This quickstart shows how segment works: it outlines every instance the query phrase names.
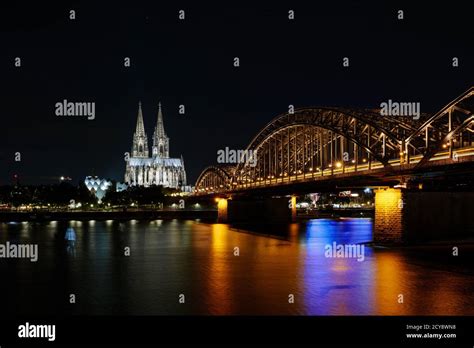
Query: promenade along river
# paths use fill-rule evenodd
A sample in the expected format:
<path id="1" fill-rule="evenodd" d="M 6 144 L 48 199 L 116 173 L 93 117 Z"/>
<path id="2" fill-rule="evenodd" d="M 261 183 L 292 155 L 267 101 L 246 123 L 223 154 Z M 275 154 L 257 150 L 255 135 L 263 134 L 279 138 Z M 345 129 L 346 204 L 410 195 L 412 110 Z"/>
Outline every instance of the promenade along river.
<path id="1" fill-rule="evenodd" d="M 301 224 L 260 228 L 259 233 L 222 224 L 208 224 L 195 221 L 93 221 L 0 223 L 0 244 L 38 244 L 37 261 L 17 258 L 0 258 L 2 308 L 0 316 L 43 314 L 203 315 L 449 315 L 474 314 L 474 281 L 472 263 L 457 262 L 451 254 L 451 245 L 414 248 L 379 248 L 360 244 L 372 239 L 372 219 L 320 219 Z M 364 257 L 338 257 L 337 253 L 328 253 L 328 247 L 357 244 Z M 64 238 L 67 227 L 73 227 L 77 235 L 76 245 L 67 245 Z M 76 304 L 69 304 L 70 294 L 75 294 Z"/>

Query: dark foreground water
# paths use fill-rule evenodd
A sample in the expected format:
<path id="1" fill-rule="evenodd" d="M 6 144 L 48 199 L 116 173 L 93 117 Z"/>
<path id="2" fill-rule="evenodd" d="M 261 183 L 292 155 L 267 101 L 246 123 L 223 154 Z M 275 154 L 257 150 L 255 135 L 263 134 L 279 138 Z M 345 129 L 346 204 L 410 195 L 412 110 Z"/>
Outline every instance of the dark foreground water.
<path id="1" fill-rule="evenodd" d="M 365 246 L 363 262 L 353 258 L 330 258 L 325 256 L 325 245 L 368 242 L 372 239 L 372 221 L 368 219 L 352 219 L 330 220 L 320 219 L 301 224 L 270 228 L 281 237 L 264 236 L 220 224 L 207 224 L 190 221 L 85 221 L 0 224 L 0 243 L 38 243 L 39 258 L 37 262 L 23 259 L 0 259 L 0 274 L 1 316 L 43 314 L 104 314 L 159 315 L 191 314 L 324 315 L 474 315 L 474 275 L 472 263 L 465 262 L 470 247 L 460 246 L 460 258 L 452 257 L 451 244 L 434 247 L 390 249 Z M 75 228 L 78 237 L 75 247 L 67 246 L 63 236 L 69 225 Z M 70 294 L 75 294 L 76 304 L 69 304 Z M 130 247 L 130 256 L 124 256 L 126 247 Z M 184 303 L 180 303 L 180 295 L 184 295 Z"/>

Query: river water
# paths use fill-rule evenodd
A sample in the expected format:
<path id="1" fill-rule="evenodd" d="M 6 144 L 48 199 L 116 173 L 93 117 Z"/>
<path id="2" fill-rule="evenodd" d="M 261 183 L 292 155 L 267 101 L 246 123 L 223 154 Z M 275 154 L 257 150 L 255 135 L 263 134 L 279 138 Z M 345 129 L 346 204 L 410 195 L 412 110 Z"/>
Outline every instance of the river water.
<path id="1" fill-rule="evenodd" d="M 70 314 L 173 315 L 383 315 L 474 315 L 474 270 L 472 262 L 466 262 L 469 247 L 459 246 L 459 256 L 452 256 L 452 245 L 441 244 L 428 247 L 384 248 L 361 244 L 372 240 L 372 219 L 318 219 L 305 223 L 266 227 L 258 229 L 180 220 L 130 221 L 93 221 L 0 223 L 0 243 L 29 243 L 38 245 L 38 261 L 0 258 L 0 294 L 3 300 L 0 316 L 45 314 L 50 315 Z M 328 246 L 358 244 L 363 257 L 328 257 Z M 73 227 L 78 235 L 74 246 L 65 244 L 64 237 L 67 227 Z"/>

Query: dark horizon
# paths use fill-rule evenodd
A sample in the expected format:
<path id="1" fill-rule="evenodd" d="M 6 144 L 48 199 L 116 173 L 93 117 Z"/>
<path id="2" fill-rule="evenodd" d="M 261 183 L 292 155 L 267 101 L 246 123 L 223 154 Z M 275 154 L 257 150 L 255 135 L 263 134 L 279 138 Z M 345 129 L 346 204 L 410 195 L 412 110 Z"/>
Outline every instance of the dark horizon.
<path id="1" fill-rule="evenodd" d="M 38 5 L 26 8 L 15 5 L 2 5 L 0 31 L 4 53 L 0 58 L 3 135 L 0 139 L 0 185 L 10 184 L 15 173 L 24 184 L 54 183 L 63 175 L 71 177 L 74 184 L 92 174 L 122 182 L 125 168 L 124 153 L 130 150 L 137 116 L 138 100 L 142 102 L 145 125 L 150 143 L 157 116 L 158 102 L 162 103 L 165 129 L 170 139 L 170 157 L 183 155 L 189 184 L 193 185 L 201 171 L 207 166 L 216 162 L 216 151 L 226 147 L 244 149 L 261 128 L 279 114 L 286 112 L 289 104 L 300 106 L 347 106 L 373 108 L 388 99 L 421 102 L 421 112 L 434 113 L 474 84 L 474 53 L 469 12 L 460 10 L 461 3 L 446 8 L 439 4 L 427 5 L 403 3 L 347 2 L 334 4 L 290 5 L 259 4 L 255 5 L 235 4 L 230 7 L 200 7 L 192 3 L 178 5 L 137 3 L 127 5 L 87 4 L 79 2 L 48 9 Z M 96 103 L 96 119 L 54 116 L 54 104 L 63 100 Z M 350 57 L 350 68 L 342 68 L 342 57 Z M 131 57 L 131 68 L 123 67 L 123 57 Z M 180 8 L 186 10 L 184 22 L 177 19 Z M 295 10 L 295 21 L 288 20 L 288 9 Z M 185 104 L 186 115 L 178 115 L 179 104 Z M 240 57 L 241 67 L 233 67 L 233 57 Z M 459 57 L 459 67 L 451 67 L 452 57 Z M 76 10 L 76 20 L 69 20 L 69 9 Z M 404 10 L 404 20 L 397 20 L 397 9 Z M 14 57 L 21 57 L 21 69 L 14 66 Z M 21 152 L 21 162 L 14 162 L 14 152 Z"/>

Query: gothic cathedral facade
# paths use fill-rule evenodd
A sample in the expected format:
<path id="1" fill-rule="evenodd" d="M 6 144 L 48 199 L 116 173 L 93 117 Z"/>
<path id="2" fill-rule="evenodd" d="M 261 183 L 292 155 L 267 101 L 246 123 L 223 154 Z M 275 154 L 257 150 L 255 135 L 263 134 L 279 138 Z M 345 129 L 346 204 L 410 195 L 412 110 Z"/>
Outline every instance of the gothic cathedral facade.
<path id="1" fill-rule="evenodd" d="M 148 139 L 145 131 L 141 103 L 139 103 L 138 115 L 135 133 L 133 136 L 133 142 L 131 154 L 127 160 L 125 176 L 125 182 L 130 186 L 144 186 L 159 185 L 170 188 L 180 189 L 186 186 L 186 175 L 183 158 L 169 158 L 169 139 L 166 134 L 164 128 L 161 106 L 159 102 L 157 123 L 153 135 L 153 144 L 151 154 L 149 157 Z"/>

